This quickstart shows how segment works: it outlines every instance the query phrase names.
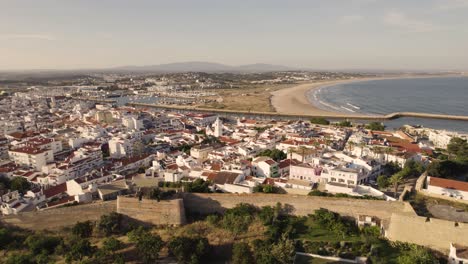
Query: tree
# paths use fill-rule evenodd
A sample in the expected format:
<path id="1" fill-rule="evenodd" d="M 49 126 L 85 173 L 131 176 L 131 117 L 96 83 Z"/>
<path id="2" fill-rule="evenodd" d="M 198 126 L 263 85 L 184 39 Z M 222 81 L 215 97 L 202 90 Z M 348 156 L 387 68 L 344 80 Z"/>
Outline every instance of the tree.
<path id="1" fill-rule="evenodd" d="M 390 177 L 389 182 L 389 183 L 393 185 L 394 189 L 394 197 L 397 198 L 397 194 L 398 188 L 401 183 L 403 183 L 404 178 L 402 173 L 400 172 L 397 173 Z"/>
<path id="2" fill-rule="evenodd" d="M 276 244 L 272 245 L 271 253 L 279 263 L 286 264 L 293 263 L 294 258 L 295 254 L 295 249 L 293 240 L 292 240 L 287 237 L 287 233 L 283 233 L 283 234 L 280 240 Z"/>
<path id="3" fill-rule="evenodd" d="M 242 242 L 234 244 L 233 248 L 232 259 L 232 263 L 235 264 L 247 264 L 254 263 L 254 261 L 252 253 L 248 244 L 244 242 Z"/>
<path id="4" fill-rule="evenodd" d="M 86 256 L 92 256 L 96 249 L 97 248 L 93 247 L 88 239 L 77 239 L 79 240 L 74 240 L 71 244 L 66 255 L 66 260 L 69 261 L 80 261 Z"/>
<path id="5" fill-rule="evenodd" d="M 401 264 L 430 264 L 437 263 L 436 258 L 432 255 L 430 251 L 420 246 L 414 245 L 410 245 L 408 250 L 407 250 L 402 254 L 398 257 L 398 263 Z"/>
<path id="6" fill-rule="evenodd" d="M 468 144 L 467 140 L 457 137 L 453 137 L 455 138 L 452 138 L 447 146 L 447 150 L 449 155 L 449 157 L 455 157 L 455 159 L 463 161 L 468 161 Z"/>
<path id="7" fill-rule="evenodd" d="M 279 262 L 272 256 L 271 252 L 271 248 L 272 246 L 269 242 L 269 241 L 257 239 L 253 241 L 253 249 L 255 262 L 252 263 L 261 264 L 275 264 Z"/>
<path id="8" fill-rule="evenodd" d="M 200 238 L 176 237 L 175 237 L 169 241 L 168 247 L 171 254 L 175 256 L 179 263 L 188 263 L 195 264 L 200 263 L 202 258 L 208 251 L 209 246 L 207 238 L 198 237 Z"/>
<path id="9" fill-rule="evenodd" d="M 148 234 L 139 238 L 136 244 L 136 248 L 141 256 L 143 260 L 144 263 L 155 263 L 159 257 L 159 253 L 163 247 L 164 243 L 159 235 L 153 235 L 148 233 Z"/>
<path id="10" fill-rule="evenodd" d="M 35 264 L 35 262 L 32 257 L 32 256 L 28 254 L 15 253 L 11 255 L 6 259 L 5 264 L 19 264 L 17 263 L 26 264 Z"/>
<path id="11" fill-rule="evenodd" d="M 106 252 L 113 253 L 123 247 L 123 243 L 119 240 L 113 237 L 108 237 L 110 238 L 106 238 L 103 242 L 103 248 Z"/>
<path id="12" fill-rule="evenodd" d="M 372 122 L 370 123 L 365 126 L 366 128 L 367 129 L 377 131 L 383 131 L 385 130 L 385 126 L 382 123 L 378 122 Z"/>
<path id="13" fill-rule="evenodd" d="M 383 175 L 381 175 L 377 177 L 377 184 L 380 189 L 384 189 L 388 187 L 389 183 L 389 181 L 387 177 L 388 176 Z"/>
<path id="14" fill-rule="evenodd" d="M 93 225 L 91 221 L 86 221 L 82 222 L 78 222 L 72 227 L 72 231 L 71 229 L 73 235 L 83 238 L 87 238 L 91 236 L 93 231 Z"/>
<path id="15" fill-rule="evenodd" d="M 329 121 L 323 118 L 313 118 L 309 121 L 313 124 L 325 125 L 329 125 L 330 123 Z"/>
<path id="16" fill-rule="evenodd" d="M 41 234 L 34 234 L 36 235 L 31 235 L 26 238 L 25 243 L 28 247 L 34 254 L 38 254 L 42 252 L 46 252 L 48 254 L 52 254 L 55 250 L 55 249 L 61 242 L 61 238 L 52 236 L 49 236 Z"/>
<path id="17" fill-rule="evenodd" d="M 280 150 L 276 149 L 267 149 L 263 151 L 262 151 L 259 153 L 258 153 L 257 157 L 261 156 L 265 156 L 269 157 L 277 162 L 283 160 L 287 158 L 287 154 Z"/>
<path id="18" fill-rule="evenodd" d="M 12 242 L 13 238 L 13 236 L 10 230 L 5 228 L 0 228 L 0 249 L 4 249 Z"/>
<path id="19" fill-rule="evenodd" d="M 352 127 L 352 123 L 350 121 L 346 120 L 339 122 L 335 125 L 342 127 Z"/>
<path id="20" fill-rule="evenodd" d="M 30 184 L 26 178 L 22 177 L 14 177 L 11 181 L 10 185 L 10 189 L 12 190 L 16 190 L 19 192 L 24 194 L 25 193 L 30 189 Z"/>
<path id="21" fill-rule="evenodd" d="M 98 230 L 102 232 L 107 236 L 114 234 L 119 233 L 121 228 L 122 215 L 118 213 L 114 212 L 110 212 L 112 213 L 106 215 L 102 215 L 98 223 Z"/>

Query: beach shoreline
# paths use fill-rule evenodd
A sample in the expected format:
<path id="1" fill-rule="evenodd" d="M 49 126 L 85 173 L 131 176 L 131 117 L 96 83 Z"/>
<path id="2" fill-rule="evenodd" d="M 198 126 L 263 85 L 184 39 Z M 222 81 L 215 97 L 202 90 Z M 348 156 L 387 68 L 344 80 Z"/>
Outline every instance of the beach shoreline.
<path id="1" fill-rule="evenodd" d="M 415 75 L 404 75 L 400 76 L 385 76 L 381 77 L 359 78 L 340 80 L 329 80 L 314 82 L 303 83 L 289 88 L 286 88 L 272 92 L 270 101 L 272 106 L 277 113 L 284 114 L 310 115 L 323 116 L 341 116 L 344 114 L 351 116 L 356 115 L 374 116 L 372 114 L 366 113 L 352 113 L 330 109 L 325 110 L 315 105 L 311 101 L 307 95 L 316 90 L 340 84 L 346 84 L 356 82 L 362 82 L 378 80 L 400 79 L 417 78 L 434 78 L 453 77 L 458 76 L 463 77 L 463 75 L 439 75 L 435 76 Z"/>

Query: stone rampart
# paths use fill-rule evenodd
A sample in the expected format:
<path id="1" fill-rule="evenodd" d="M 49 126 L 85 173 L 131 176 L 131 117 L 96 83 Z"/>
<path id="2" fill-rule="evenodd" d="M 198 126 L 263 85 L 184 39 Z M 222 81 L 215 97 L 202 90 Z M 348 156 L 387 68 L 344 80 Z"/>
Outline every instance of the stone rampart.
<path id="1" fill-rule="evenodd" d="M 392 214 L 389 227 L 386 231 L 387 238 L 394 241 L 399 241 L 413 243 L 429 247 L 444 252 L 448 252 L 450 243 L 455 243 L 468 246 L 468 223 L 456 223 L 451 221 L 415 216 L 396 214 Z"/>
<path id="2" fill-rule="evenodd" d="M 17 226 L 23 228 L 35 230 L 42 230 L 47 229 L 52 230 L 56 230 L 64 227 L 73 225 L 79 221 L 83 222 L 88 220 L 93 221 L 97 221 L 102 215 L 107 214 L 116 210 L 116 201 L 109 201 L 107 202 L 102 202 L 58 208 L 47 210 L 21 213 L 17 215 L 4 216 L 0 217 L 1 222 Z"/>
<path id="3" fill-rule="evenodd" d="M 117 199 L 117 212 L 125 215 L 131 218 L 148 224 L 157 225 L 172 225 L 177 226 L 185 224 L 186 220 L 184 207 L 184 203 L 182 199 L 168 200 L 161 200 L 161 201 L 146 199 L 139 200 L 138 198 L 131 197 L 119 196 Z"/>

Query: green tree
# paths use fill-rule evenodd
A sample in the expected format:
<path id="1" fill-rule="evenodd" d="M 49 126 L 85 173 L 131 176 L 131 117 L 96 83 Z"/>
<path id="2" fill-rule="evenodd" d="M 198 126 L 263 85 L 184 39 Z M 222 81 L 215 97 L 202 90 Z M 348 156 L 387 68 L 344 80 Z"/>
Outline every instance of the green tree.
<path id="1" fill-rule="evenodd" d="M 85 221 L 83 222 L 78 222 L 73 226 L 71 230 L 73 235 L 83 238 L 87 238 L 91 236 L 93 231 L 93 223 L 90 221 Z"/>
<path id="2" fill-rule="evenodd" d="M 13 238 L 13 236 L 10 230 L 5 228 L 0 228 L 0 249 L 4 249 L 12 242 Z"/>
<path id="3" fill-rule="evenodd" d="M 136 244 L 136 248 L 141 256 L 144 263 L 154 263 L 158 260 L 159 254 L 164 245 L 163 241 L 159 235 L 153 235 L 148 233 L 148 234 L 139 238 Z"/>
<path id="4" fill-rule="evenodd" d="M 407 250 L 397 258 L 399 264 L 432 264 L 437 263 L 437 262 L 436 258 L 432 255 L 430 251 L 420 246 L 415 245 L 411 245 L 409 249 Z"/>
<path id="5" fill-rule="evenodd" d="M 447 146 L 447 150 L 449 155 L 449 157 L 453 157 L 458 160 L 464 161 L 468 161 L 468 144 L 467 140 L 459 138 L 460 137 L 456 137 L 452 138 Z"/>
<path id="6" fill-rule="evenodd" d="M 178 237 L 173 237 L 169 242 L 168 247 L 171 254 L 175 256 L 179 263 L 185 264 L 186 263 L 194 264 L 198 264 L 207 253 L 209 248 L 208 240 L 205 238 L 200 238 Z"/>
<path id="7" fill-rule="evenodd" d="M 394 189 L 394 197 L 397 198 L 397 193 L 399 185 L 403 183 L 404 181 L 403 173 L 401 172 L 399 172 L 390 177 L 389 182 L 392 185 Z"/>
<path id="8" fill-rule="evenodd" d="M 119 240 L 113 237 L 109 237 L 109 238 L 104 239 L 103 244 L 103 250 L 110 253 L 115 253 L 115 252 L 123 247 L 123 243 Z"/>
<path id="9" fill-rule="evenodd" d="M 19 192 L 24 194 L 25 193 L 29 190 L 30 190 L 30 186 L 31 186 L 27 179 L 23 177 L 14 177 L 11 181 L 10 185 L 10 189 L 12 190 L 16 190 Z"/>
<path id="10" fill-rule="evenodd" d="M 6 259 L 5 264 L 35 264 L 35 262 L 32 256 L 29 254 L 27 254 L 15 253 L 11 255 Z"/>
<path id="11" fill-rule="evenodd" d="M 389 185 L 389 181 L 387 177 L 388 176 L 383 175 L 379 175 L 377 178 L 377 184 L 380 189 L 384 189 L 388 187 Z"/>
<path id="12" fill-rule="evenodd" d="M 233 248 L 232 259 L 232 263 L 235 264 L 249 264 L 254 263 L 254 261 L 252 253 L 248 244 L 243 242 L 238 243 L 234 244 Z"/>
<path id="13" fill-rule="evenodd" d="M 293 263 L 295 253 L 294 241 L 288 238 L 286 233 L 284 233 L 278 243 L 272 245 L 271 253 L 279 263 L 286 264 Z"/>
<path id="14" fill-rule="evenodd" d="M 93 247 L 88 239 L 77 239 L 79 240 L 74 240 L 69 247 L 68 251 L 66 254 L 66 259 L 68 262 L 73 261 L 79 261 L 83 260 L 84 257 L 88 256 L 88 257 L 92 256 L 96 249 L 97 248 Z"/>
<path id="15" fill-rule="evenodd" d="M 278 162 L 287 158 L 287 154 L 280 150 L 276 149 L 266 149 L 257 154 L 257 157 L 261 156 L 265 156 L 269 157 L 274 160 Z"/>
<path id="16" fill-rule="evenodd" d="M 329 121 L 323 118 L 313 118 L 309 121 L 313 124 L 325 125 L 329 125 L 330 123 Z"/>
<path id="17" fill-rule="evenodd" d="M 377 131 L 383 131 L 385 130 L 385 126 L 382 123 L 378 122 L 372 122 L 370 123 L 365 126 L 366 128 L 367 129 Z"/>
<path id="18" fill-rule="evenodd" d="M 26 238 L 25 243 L 30 250 L 35 254 L 38 254 L 42 252 L 46 252 L 48 254 L 52 254 L 55 250 L 57 246 L 61 243 L 61 238 L 52 236 L 48 236 L 43 234 L 33 234 L 35 235 L 31 235 Z"/>
<path id="19" fill-rule="evenodd" d="M 278 262 L 275 257 L 274 258 L 271 252 L 271 250 L 272 246 L 269 241 L 257 239 L 253 241 L 253 249 L 255 262 L 252 263 L 261 264 L 274 264 L 278 263 Z"/>
<path id="20" fill-rule="evenodd" d="M 342 127 L 352 127 L 352 123 L 350 121 L 346 120 L 339 122 L 335 125 Z"/>
<path id="21" fill-rule="evenodd" d="M 120 232 L 121 231 L 121 227 L 122 215 L 118 213 L 114 212 L 109 213 L 111 214 L 103 215 L 101 216 L 97 226 L 99 231 L 103 232 L 106 236 L 108 236 L 112 234 L 116 234 Z"/>

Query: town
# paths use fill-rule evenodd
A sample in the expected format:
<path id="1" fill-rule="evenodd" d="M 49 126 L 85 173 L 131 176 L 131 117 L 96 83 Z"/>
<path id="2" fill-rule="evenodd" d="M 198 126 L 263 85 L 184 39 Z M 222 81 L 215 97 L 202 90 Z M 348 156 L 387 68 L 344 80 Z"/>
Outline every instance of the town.
<path id="1" fill-rule="evenodd" d="M 461 230 L 461 235 L 448 241 L 438 236 L 441 244 L 396 235 L 395 214 L 384 217 L 361 210 L 355 215 L 358 225 L 376 225 L 381 235 L 389 239 L 418 244 L 448 255 L 453 263 L 467 263 L 466 249 L 467 229 L 464 223 L 468 222 L 467 143 L 468 135 L 464 134 L 409 125 L 390 131 L 378 122 L 362 123 L 346 120 L 328 120 L 321 118 L 306 120 L 269 119 L 240 116 L 221 116 L 215 113 L 128 106 L 133 102 L 168 104 L 212 104 L 216 109 L 227 102 L 219 96 L 219 91 L 241 85 L 238 81 L 218 81 L 236 77 L 201 74 L 180 74 L 154 78 L 142 78 L 107 76 L 105 82 L 97 84 L 95 79 L 83 78 L 77 83 L 65 85 L 61 82 L 29 86 L 25 83 L 11 85 L 3 91 L 0 103 L 0 122 L 3 135 L 0 139 L 0 209 L 5 223 L 14 224 L 24 215 L 84 206 L 119 202 L 119 206 L 129 197 L 136 200 L 148 191 L 157 202 L 183 197 L 185 193 L 213 193 L 213 198 L 231 195 L 247 198 L 252 195 L 252 204 L 261 195 L 275 197 L 312 197 L 333 201 L 379 202 L 390 205 L 401 202 L 410 205 L 413 219 L 420 217 L 449 223 Z M 267 79 L 263 76 L 253 76 L 248 85 L 269 85 L 294 81 L 310 81 L 314 78 L 355 78 L 360 76 L 341 74 L 324 74 L 282 73 Z M 158 220 L 158 225 L 184 225 L 187 219 L 176 222 Z M 177 85 L 171 84 L 170 78 L 178 78 Z M 51 226 L 37 226 L 33 229 L 55 228 Z M 131 217 L 138 219 L 138 213 L 129 213 Z M 363 263 L 361 258 L 356 258 L 353 263 Z M 76 221 L 59 225 L 73 225 Z M 329 253 L 333 257 L 343 257 Z"/>

